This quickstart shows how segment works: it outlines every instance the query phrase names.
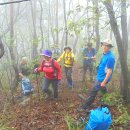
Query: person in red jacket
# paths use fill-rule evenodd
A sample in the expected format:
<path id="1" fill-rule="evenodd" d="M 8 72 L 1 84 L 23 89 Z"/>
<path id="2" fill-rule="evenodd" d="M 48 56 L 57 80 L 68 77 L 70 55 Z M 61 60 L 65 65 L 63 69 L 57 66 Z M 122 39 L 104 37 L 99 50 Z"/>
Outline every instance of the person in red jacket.
<path id="1" fill-rule="evenodd" d="M 43 86 L 43 90 L 46 94 L 47 95 L 46 98 L 50 97 L 51 93 L 52 92 L 48 89 L 50 84 L 52 84 L 52 85 L 54 92 L 54 99 L 57 99 L 58 97 L 58 84 L 61 80 L 61 68 L 58 62 L 52 58 L 52 52 L 49 50 L 44 50 L 41 55 L 43 56 L 43 60 L 38 69 L 37 67 L 34 71 L 37 73 L 42 72 L 46 73 L 45 74 Z"/>

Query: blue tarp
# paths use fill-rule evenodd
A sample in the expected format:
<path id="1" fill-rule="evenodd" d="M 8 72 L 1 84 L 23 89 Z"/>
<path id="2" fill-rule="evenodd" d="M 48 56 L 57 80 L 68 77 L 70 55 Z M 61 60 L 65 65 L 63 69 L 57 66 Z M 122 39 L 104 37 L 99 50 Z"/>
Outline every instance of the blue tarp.
<path id="1" fill-rule="evenodd" d="M 94 110 L 92 110 L 90 114 L 90 118 L 86 126 L 86 129 L 84 130 L 108 130 L 110 127 L 112 123 L 112 119 L 111 114 L 108 108 L 106 107 L 101 107 L 103 108 L 98 108 Z"/>

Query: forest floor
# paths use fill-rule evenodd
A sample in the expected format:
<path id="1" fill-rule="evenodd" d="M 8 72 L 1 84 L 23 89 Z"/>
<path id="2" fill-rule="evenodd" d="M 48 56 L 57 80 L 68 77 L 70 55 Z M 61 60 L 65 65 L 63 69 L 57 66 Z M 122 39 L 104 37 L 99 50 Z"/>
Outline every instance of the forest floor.
<path id="1" fill-rule="evenodd" d="M 78 120 L 81 115 L 85 114 L 81 112 L 81 113 L 77 111 L 77 109 L 84 101 L 79 98 L 79 94 L 81 94 L 86 97 L 88 92 L 88 90 L 90 90 L 92 86 L 92 84 L 88 79 L 86 83 L 82 84 L 84 83 L 80 82 L 81 78 L 81 69 L 79 69 L 79 66 L 75 66 L 73 76 L 74 83 L 74 87 L 73 89 L 69 89 L 67 86 L 65 78 L 63 76 L 62 88 L 61 86 L 59 94 L 59 98 L 57 101 L 51 100 L 46 100 L 42 97 L 42 93 L 40 93 L 40 97 L 38 94 L 34 94 L 33 96 L 29 97 L 31 99 L 25 105 L 21 105 L 19 102 L 12 106 L 8 113 L 9 113 L 8 118 L 8 125 L 13 128 L 17 130 L 69 130 L 67 123 L 68 119 L 72 117 L 74 120 Z M 3 116 L 5 117 L 7 114 Z M 118 127 L 117 130 L 119 130 Z M 96 101 L 97 102 L 98 98 Z M 113 110 L 115 109 L 114 107 Z"/>

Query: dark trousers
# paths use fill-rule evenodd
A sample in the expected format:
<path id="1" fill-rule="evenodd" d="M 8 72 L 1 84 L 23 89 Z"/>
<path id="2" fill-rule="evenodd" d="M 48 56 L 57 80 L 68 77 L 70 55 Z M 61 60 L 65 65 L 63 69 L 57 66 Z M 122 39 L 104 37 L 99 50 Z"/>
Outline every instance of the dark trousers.
<path id="1" fill-rule="evenodd" d="M 72 78 L 72 67 L 64 67 L 65 69 L 65 73 L 69 87 L 72 87 L 73 83 Z"/>
<path id="2" fill-rule="evenodd" d="M 83 66 L 83 73 L 82 80 L 85 81 L 86 75 L 87 70 L 89 69 L 90 73 L 90 77 L 92 81 L 93 77 L 93 70 L 94 66 L 93 68 L 93 63 L 84 63 Z"/>
<path id="3" fill-rule="evenodd" d="M 93 103 L 98 92 L 99 91 L 101 90 L 103 93 L 107 93 L 107 88 L 106 87 L 102 87 L 100 86 L 101 82 L 97 81 L 94 83 L 94 85 L 91 91 L 90 90 L 89 96 L 86 100 L 85 104 L 83 106 L 85 109 L 91 105 Z"/>
<path id="4" fill-rule="evenodd" d="M 58 80 L 56 79 L 52 79 L 44 78 L 43 89 L 43 91 L 49 95 L 51 94 L 51 91 L 48 89 L 50 84 L 52 84 L 52 86 L 54 93 L 54 98 L 58 98 Z"/>

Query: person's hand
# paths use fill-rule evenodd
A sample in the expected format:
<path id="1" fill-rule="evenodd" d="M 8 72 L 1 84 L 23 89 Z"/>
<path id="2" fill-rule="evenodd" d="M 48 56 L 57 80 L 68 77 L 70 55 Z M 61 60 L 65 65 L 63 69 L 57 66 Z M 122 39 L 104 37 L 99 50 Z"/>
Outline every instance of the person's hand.
<path id="1" fill-rule="evenodd" d="M 83 58 L 88 59 L 90 57 L 85 57 Z"/>
<path id="2" fill-rule="evenodd" d="M 23 78 L 24 77 L 22 73 L 19 73 L 19 77 Z"/>
<path id="3" fill-rule="evenodd" d="M 103 81 L 101 84 L 101 87 L 105 87 L 106 85 L 107 84 Z"/>
<path id="4" fill-rule="evenodd" d="M 38 70 L 37 72 L 38 68 L 35 68 L 34 71 L 34 73 L 38 73 Z"/>

